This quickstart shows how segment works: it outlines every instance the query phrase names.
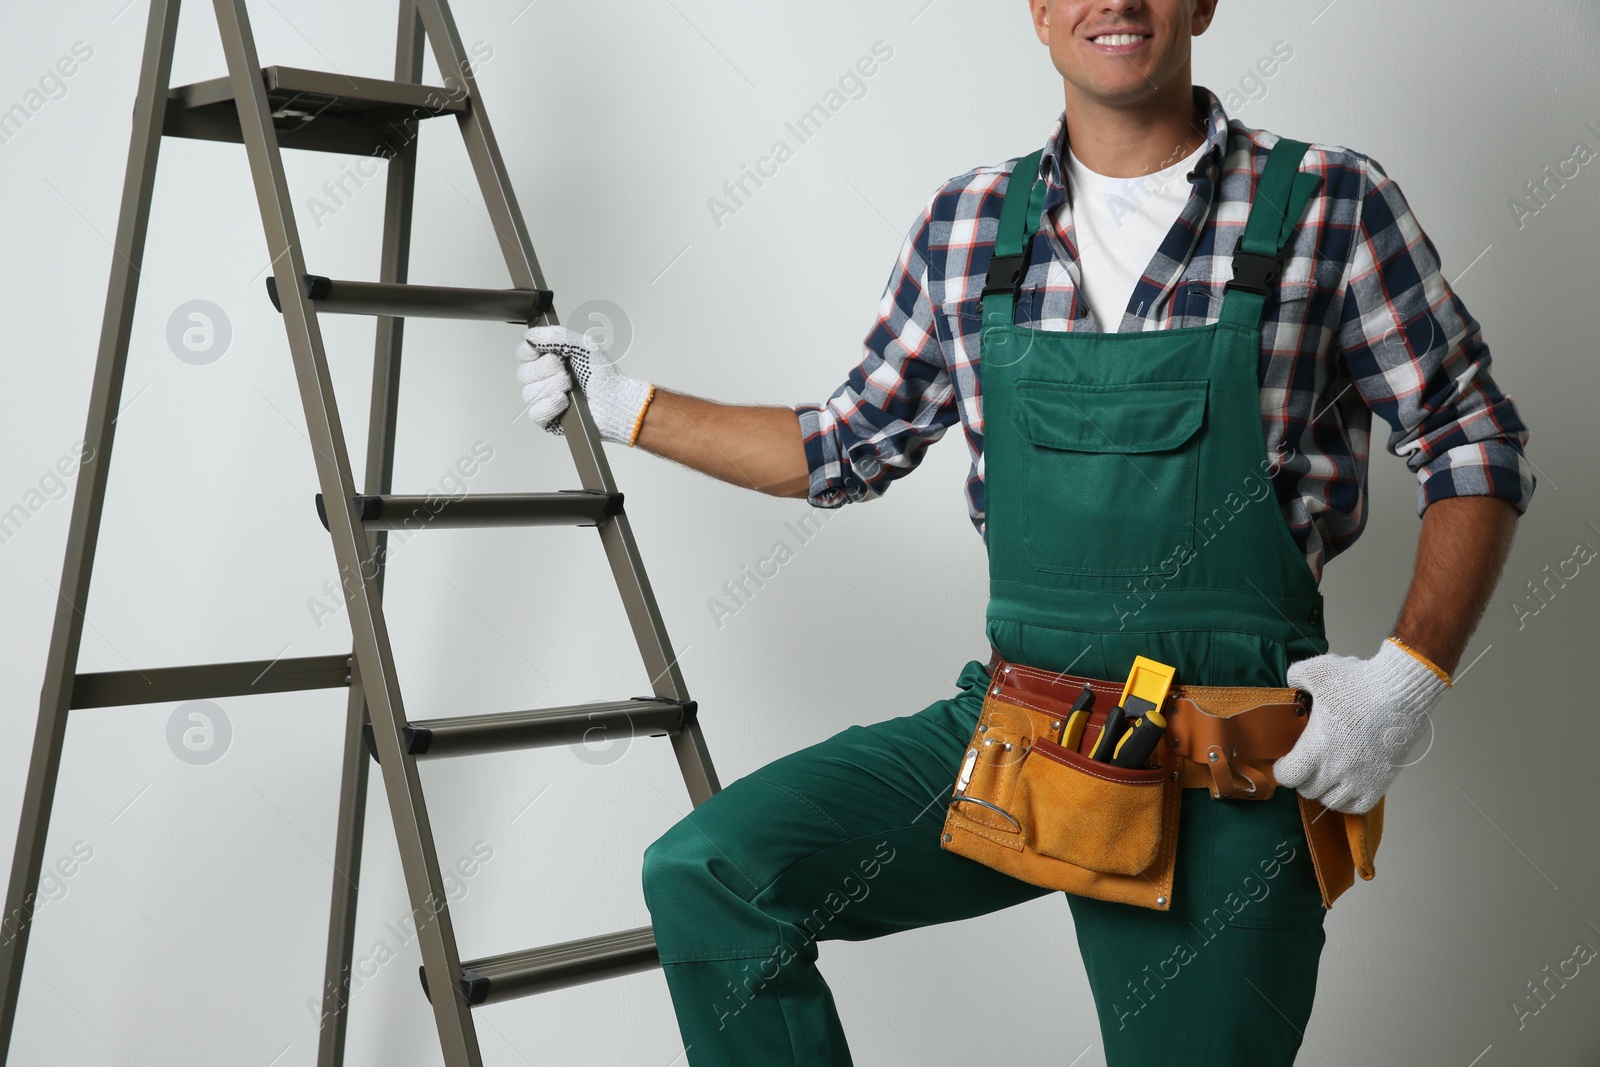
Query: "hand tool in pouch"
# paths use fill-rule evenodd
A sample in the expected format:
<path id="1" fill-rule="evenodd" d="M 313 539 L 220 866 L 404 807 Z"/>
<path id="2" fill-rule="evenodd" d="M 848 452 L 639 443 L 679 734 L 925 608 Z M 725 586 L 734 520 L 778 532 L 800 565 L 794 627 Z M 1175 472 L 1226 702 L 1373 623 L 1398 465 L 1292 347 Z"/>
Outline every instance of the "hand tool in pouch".
<path id="1" fill-rule="evenodd" d="M 1119 702 L 1108 717 L 1092 757 L 1117 766 L 1135 768 L 1143 767 L 1149 759 L 1168 724 L 1159 709 L 1167 696 L 1175 676 L 1175 668 L 1142 656 L 1136 656 Z"/>
<path id="2" fill-rule="evenodd" d="M 1093 702 L 1093 690 L 1086 684 L 1073 704 L 1063 724 L 1057 740 L 1061 746 L 1073 751 L 1077 751 L 1082 741 L 1082 736 L 1090 714 L 1090 708 Z"/>
<path id="3" fill-rule="evenodd" d="M 1091 759 L 1109 763 L 1127 728 L 1128 716 L 1124 707 L 1119 704 L 1110 709 L 1103 724 L 1095 745 L 1090 754 Z"/>
<path id="4" fill-rule="evenodd" d="M 1130 768 L 1139 768 L 1145 766 L 1165 730 L 1167 724 L 1164 716 L 1152 706 L 1147 707 L 1115 748 L 1111 761 L 1114 765 Z M 1128 698 L 1133 702 L 1146 705 L 1140 698 Z"/>

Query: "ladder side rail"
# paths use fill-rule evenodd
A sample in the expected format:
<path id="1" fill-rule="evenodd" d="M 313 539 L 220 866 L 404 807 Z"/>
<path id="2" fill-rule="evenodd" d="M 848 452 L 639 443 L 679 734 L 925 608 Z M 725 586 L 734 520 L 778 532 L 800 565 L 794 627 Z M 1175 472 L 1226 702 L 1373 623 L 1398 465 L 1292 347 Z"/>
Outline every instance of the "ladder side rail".
<path id="1" fill-rule="evenodd" d="M 452 78 L 462 85 L 470 105 L 456 116 L 493 227 L 500 244 L 514 287 L 541 289 L 547 288 L 510 180 L 480 96 L 473 69 L 453 16 L 444 0 L 413 0 L 424 26 L 443 80 L 449 89 Z"/>
<path id="2" fill-rule="evenodd" d="M 698 719 L 691 718 L 678 733 L 671 737 L 674 754 L 682 772 L 692 805 L 698 807 L 721 789 Z"/>
<path id="3" fill-rule="evenodd" d="M 416 762 L 402 749 L 403 707 L 378 590 L 371 546 L 353 508 L 354 485 L 316 314 L 298 280 L 307 273 L 278 144 L 244 0 L 213 0 L 274 273 L 282 300 L 282 310 L 344 593 L 360 672 L 383 765 L 383 776 L 426 975 L 439 988 L 451 986 L 461 969 Z M 481 1067 L 482 1059 L 468 1004 L 462 996 L 435 997 L 432 1007 L 446 1067 Z"/>
<path id="4" fill-rule="evenodd" d="M 334 858 L 336 875 L 333 881 L 323 994 L 322 1028 L 319 1037 L 318 1067 L 342 1067 L 348 1032 L 349 973 L 352 967 L 370 766 L 364 734 L 370 716 L 358 669 L 353 670 L 343 743 L 341 785 Z M 404 321 L 396 317 L 377 317 L 364 487 L 368 494 L 389 494 L 392 488 Z M 378 281 L 404 284 L 408 273 L 420 122 L 406 125 L 409 140 L 388 160 L 386 179 L 386 201 Z M 421 23 L 411 0 L 400 0 L 397 32 L 395 81 L 420 83 L 423 75 L 423 40 Z M 387 531 L 369 533 L 380 597 L 386 572 Z"/>
<path id="5" fill-rule="evenodd" d="M 74 495 L 63 568 L 8 888 L 5 913 L 0 918 L 0 1065 L 9 1055 L 32 916 L 58 776 L 93 564 L 102 516 L 117 415 L 120 405 L 163 126 L 180 0 L 152 0 L 149 11 L 101 334 L 86 424 L 84 463 Z"/>
<path id="6" fill-rule="evenodd" d="M 547 288 L 490 123 L 482 105 L 475 77 L 456 24 L 444 0 L 416 0 L 442 73 L 461 77 L 473 106 L 456 116 L 515 287 Z M 625 513 L 599 526 L 602 543 L 655 696 L 687 702 L 689 695 Z M 616 492 L 616 485 L 581 388 L 575 386 L 561 423 L 584 488 Z M 719 788 L 697 722 L 691 721 L 673 743 L 696 805 Z M 544 321 L 557 322 L 553 310 Z"/>

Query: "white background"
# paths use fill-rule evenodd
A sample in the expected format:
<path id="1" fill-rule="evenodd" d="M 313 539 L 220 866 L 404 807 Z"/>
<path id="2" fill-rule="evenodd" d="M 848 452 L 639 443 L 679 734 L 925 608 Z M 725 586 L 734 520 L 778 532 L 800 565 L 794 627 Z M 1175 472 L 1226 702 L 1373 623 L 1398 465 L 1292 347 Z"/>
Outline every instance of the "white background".
<path id="1" fill-rule="evenodd" d="M 1232 112 L 1249 125 L 1371 153 L 1402 186 L 1495 354 L 1494 371 L 1531 426 L 1541 484 L 1459 685 L 1440 710 L 1433 748 L 1393 788 L 1376 881 L 1358 883 L 1334 908 L 1302 1064 L 1579 1065 L 1600 1060 L 1600 974 L 1592 963 L 1519 1026 L 1513 1002 L 1584 943 L 1600 949 L 1592 767 L 1596 571 L 1591 565 L 1519 629 L 1526 584 L 1600 538 L 1592 433 L 1600 161 L 1589 163 L 1520 227 L 1508 203 L 1581 142 L 1600 150 L 1599 12 L 1572 0 L 1431 5 L 1237 2 L 1196 43 L 1194 81 L 1248 100 Z M 461 35 L 493 48 L 479 81 L 561 315 L 597 298 L 624 308 L 635 337 L 624 366 L 632 374 L 720 400 L 782 404 L 826 398 L 855 362 L 905 230 L 940 181 L 1039 147 L 1061 108 L 1061 83 L 1016 0 L 884 0 L 760 6 L 728 0 L 462 0 Z M 11 1064 L 313 1065 L 330 881 L 344 700 L 337 691 L 220 701 L 233 733 L 222 759 L 196 767 L 168 748 L 169 704 L 73 713 L 45 862 L 88 850 L 37 915 Z M 319 624 L 309 604 L 335 576 L 282 328 L 261 289 L 266 252 L 242 147 L 165 141 L 81 664 L 84 671 L 342 653 L 350 640 L 342 613 Z M 853 724 L 909 713 L 948 694 L 963 662 L 984 655 L 985 556 L 962 506 L 966 452 L 954 433 L 880 503 L 840 510 L 740 612 L 716 625 L 707 602 L 809 512 L 614 446 L 609 452 L 723 781 Z M 0 149 L 5 375 L 0 401 L 0 511 L 22 500 L 83 435 L 147 6 L 108 0 L 28 6 L 5 0 L 0 109 L 19 101 L 78 40 L 94 54 Z M 602 767 L 555 749 L 422 765 L 442 864 L 490 848 L 451 910 L 465 958 L 646 923 L 637 870 L 642 849 L 688 809 L 667 744 L 643 738 Z M 590 530 L 433 533 L 396 552 L 386 601 L 409 715 L 420 718 L 634 695 L 648 691 Z M 1101 1064 L 1102 1052 L 1065 902 L 1050 898 L 979 920 L 824 950 L 823 962 L 861 1064 Z M 480 439 L 495 451 L 470 486 L 498 493 L 576 486 L 563 443 L 518 419 L 513 326 L 417 321 L 408 327 L 396 491 L 426 492 Z M 491 1007 L 477 1014 L 487 1064 L 669 1064 L 682 1052 L 663 981 L 656 972 Z M 348 1064 L 438 1064 L 438 1043 L 416 981 L 417 949 L 389 928 L 408 912 L 387 805 L 372 791 L 356 954 L 397 949 L 354 993 Z M 48 500 L 0 549 L 7 638 L 0 664 L 0 827 L 17 825 L 71 503 Z M 1391 625 L 1408 577 L 1417 525 L 1412 475 L 1379 450 L 1366 537 L 1324 575 L 1333 650 L 1369 656 Z M 455 129 L 443 119 L 424 132 L 412 280 L 498 287 L 508 281 Z M 390 76 L 394 17 L 387 3 L 273 0 L 251 4 L 262 62 Z M 374 276 L 383 196 L 377 179 L 317 226 L 308 202 L 349 158 L 293 153 L 287 163 L 311 271 L 348 279 Z M 706 201 L 762 153 L 880 39 L 894 53 L 854 99 L 719 228 Z M 363 451 L 371 321 L 334 319 L 323 325 L 357 472 Z M 165 338 L 172 310 L 195 298 L 223 307 L 234 336 L 223 358 L 199 367 L 176 359 Z M 174 85 L 224 73 L 210 5 L 191 3 L 180 26 Z M 1246 95 L 1245 78 L 1280 40 L 1294 56 Z"/>

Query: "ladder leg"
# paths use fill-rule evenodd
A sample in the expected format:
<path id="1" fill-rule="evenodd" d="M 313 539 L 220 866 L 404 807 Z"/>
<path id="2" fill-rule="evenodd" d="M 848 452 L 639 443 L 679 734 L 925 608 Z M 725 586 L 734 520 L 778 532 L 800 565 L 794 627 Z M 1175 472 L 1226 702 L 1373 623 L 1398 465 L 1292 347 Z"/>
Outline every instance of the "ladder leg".
<path id="1" fill-rule="evenodd" d="M 319 1034 L 318 1067 L 341 1067 L 348 1027 L 348 1004 L 358 898 L 358 886 L 370 760 L 364 744 L 363 727 L 368 712 L 358 664 L 352 664 L 342 762 L 342 780 L 335 850 L 329 930 Z"/>
<path id="2" fill-rule="evenodd" d="M 461 76 L 475 105 L 457 118 L 514 286 L 547 289 L 485 110 L 481 106 L 475 79 L 459 31 L 444 0 L 415 0 L 440 69 Z M 686 701 L 687 691 L 625 513 L 599 526 L 602 542 L 655 696 Z M 584 488 L 614 492 L 617 488 L 586 401 L 576 387 L 561 424 Z M 698 724 L 692 719 L 674 739 L 674 750 L 694 804 L 698 805 L 720 788 Z M 552 311 L 546 320 L 557 321 Z"/>
<path id="3" fill-rule="evenodd" d="M 299 281 L 306 271 L 278 144 L 244 0 L 213 0 L 281 303 L 282 311 L 353 635 L 356 658 L 367 700 L 425 972 L 436 994 L 431 1002 L 446 1067 L 481 1067 L 482 1059 L 469 1007 L 459 990 L 460 964 L 415 758 L 401 746 L 404 711 L 380 598 L 374 554 L 354 507 L 355 488 L 315 310 Z"/>
<path id="4" fill-rule="evenodd" d="M 8 1059 L 38 881 L 41 871 L 80 647 L 83 624 L 112 451 L 116 414 L 119 409 L 162 130 L 180 0 L 152 0 L 132 124 L 131 139 L 85 437 L 85 460 L 76 489 L 34 741 L 4 913 L 0 920 L 0 1065 Z"/>
<path id="5" fill-rule="evenodd" d="M 342 1067 L 348 1028 L 349 975 L 352 964 L 370 760 L 362 734 L 369 712 L 359 668 L 353 670 L 343 751 L 344 756 L 329 931 L 318 1060 L 319 1067 Z M 391 317 L 377 318 L 365 480 L 366 493 L 391 493 L 404 320 Z M 379 282 L 403 283 L 407 281 L 416 168 L 416 128 L 411 127 L 412 139 L 387 163 L 387 193 Z M 410 0 L 401 0 L 396 53 L 396 82 L 421 82 L 423 43 L 420 21 Z M 369 533 L 380 591 L 383 583 L 387 532 Z"/>

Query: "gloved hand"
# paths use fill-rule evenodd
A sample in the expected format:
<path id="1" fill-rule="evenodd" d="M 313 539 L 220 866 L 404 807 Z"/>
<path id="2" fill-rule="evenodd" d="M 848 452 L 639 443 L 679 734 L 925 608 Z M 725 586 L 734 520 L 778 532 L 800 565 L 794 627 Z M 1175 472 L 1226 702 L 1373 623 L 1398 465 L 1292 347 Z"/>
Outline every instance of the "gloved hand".
<path id="1" fill-rule="evenodd" d="M 619 374 L 605 353 L 584 334 L 559 326 L 530 327 L 517 349 L 520 362 L 517 375 L 530 418 L 551 433 L 564 434 L 558 420 L 568 407 L 573 374 L 578 380 L 603 439 L 633 446 L 646 408 L 654 394 L 654 385 Z"/>
<path id="2" fill-rule="evenodd" d="M 1428 713 L 1451 685 L 1447 674 L 1390 638 L 1370 660 L 1325 654 L 1292 663 L 1287 672 L 1288 685 L 1310 691 L 1313 699 L 1306 726 L 1292 749 L 1273 764 L 1275 781 L 1336 810 L 1357 814 L 1370 810 L 1388 789 L 1407 753 L 1424 732 Z"/>

